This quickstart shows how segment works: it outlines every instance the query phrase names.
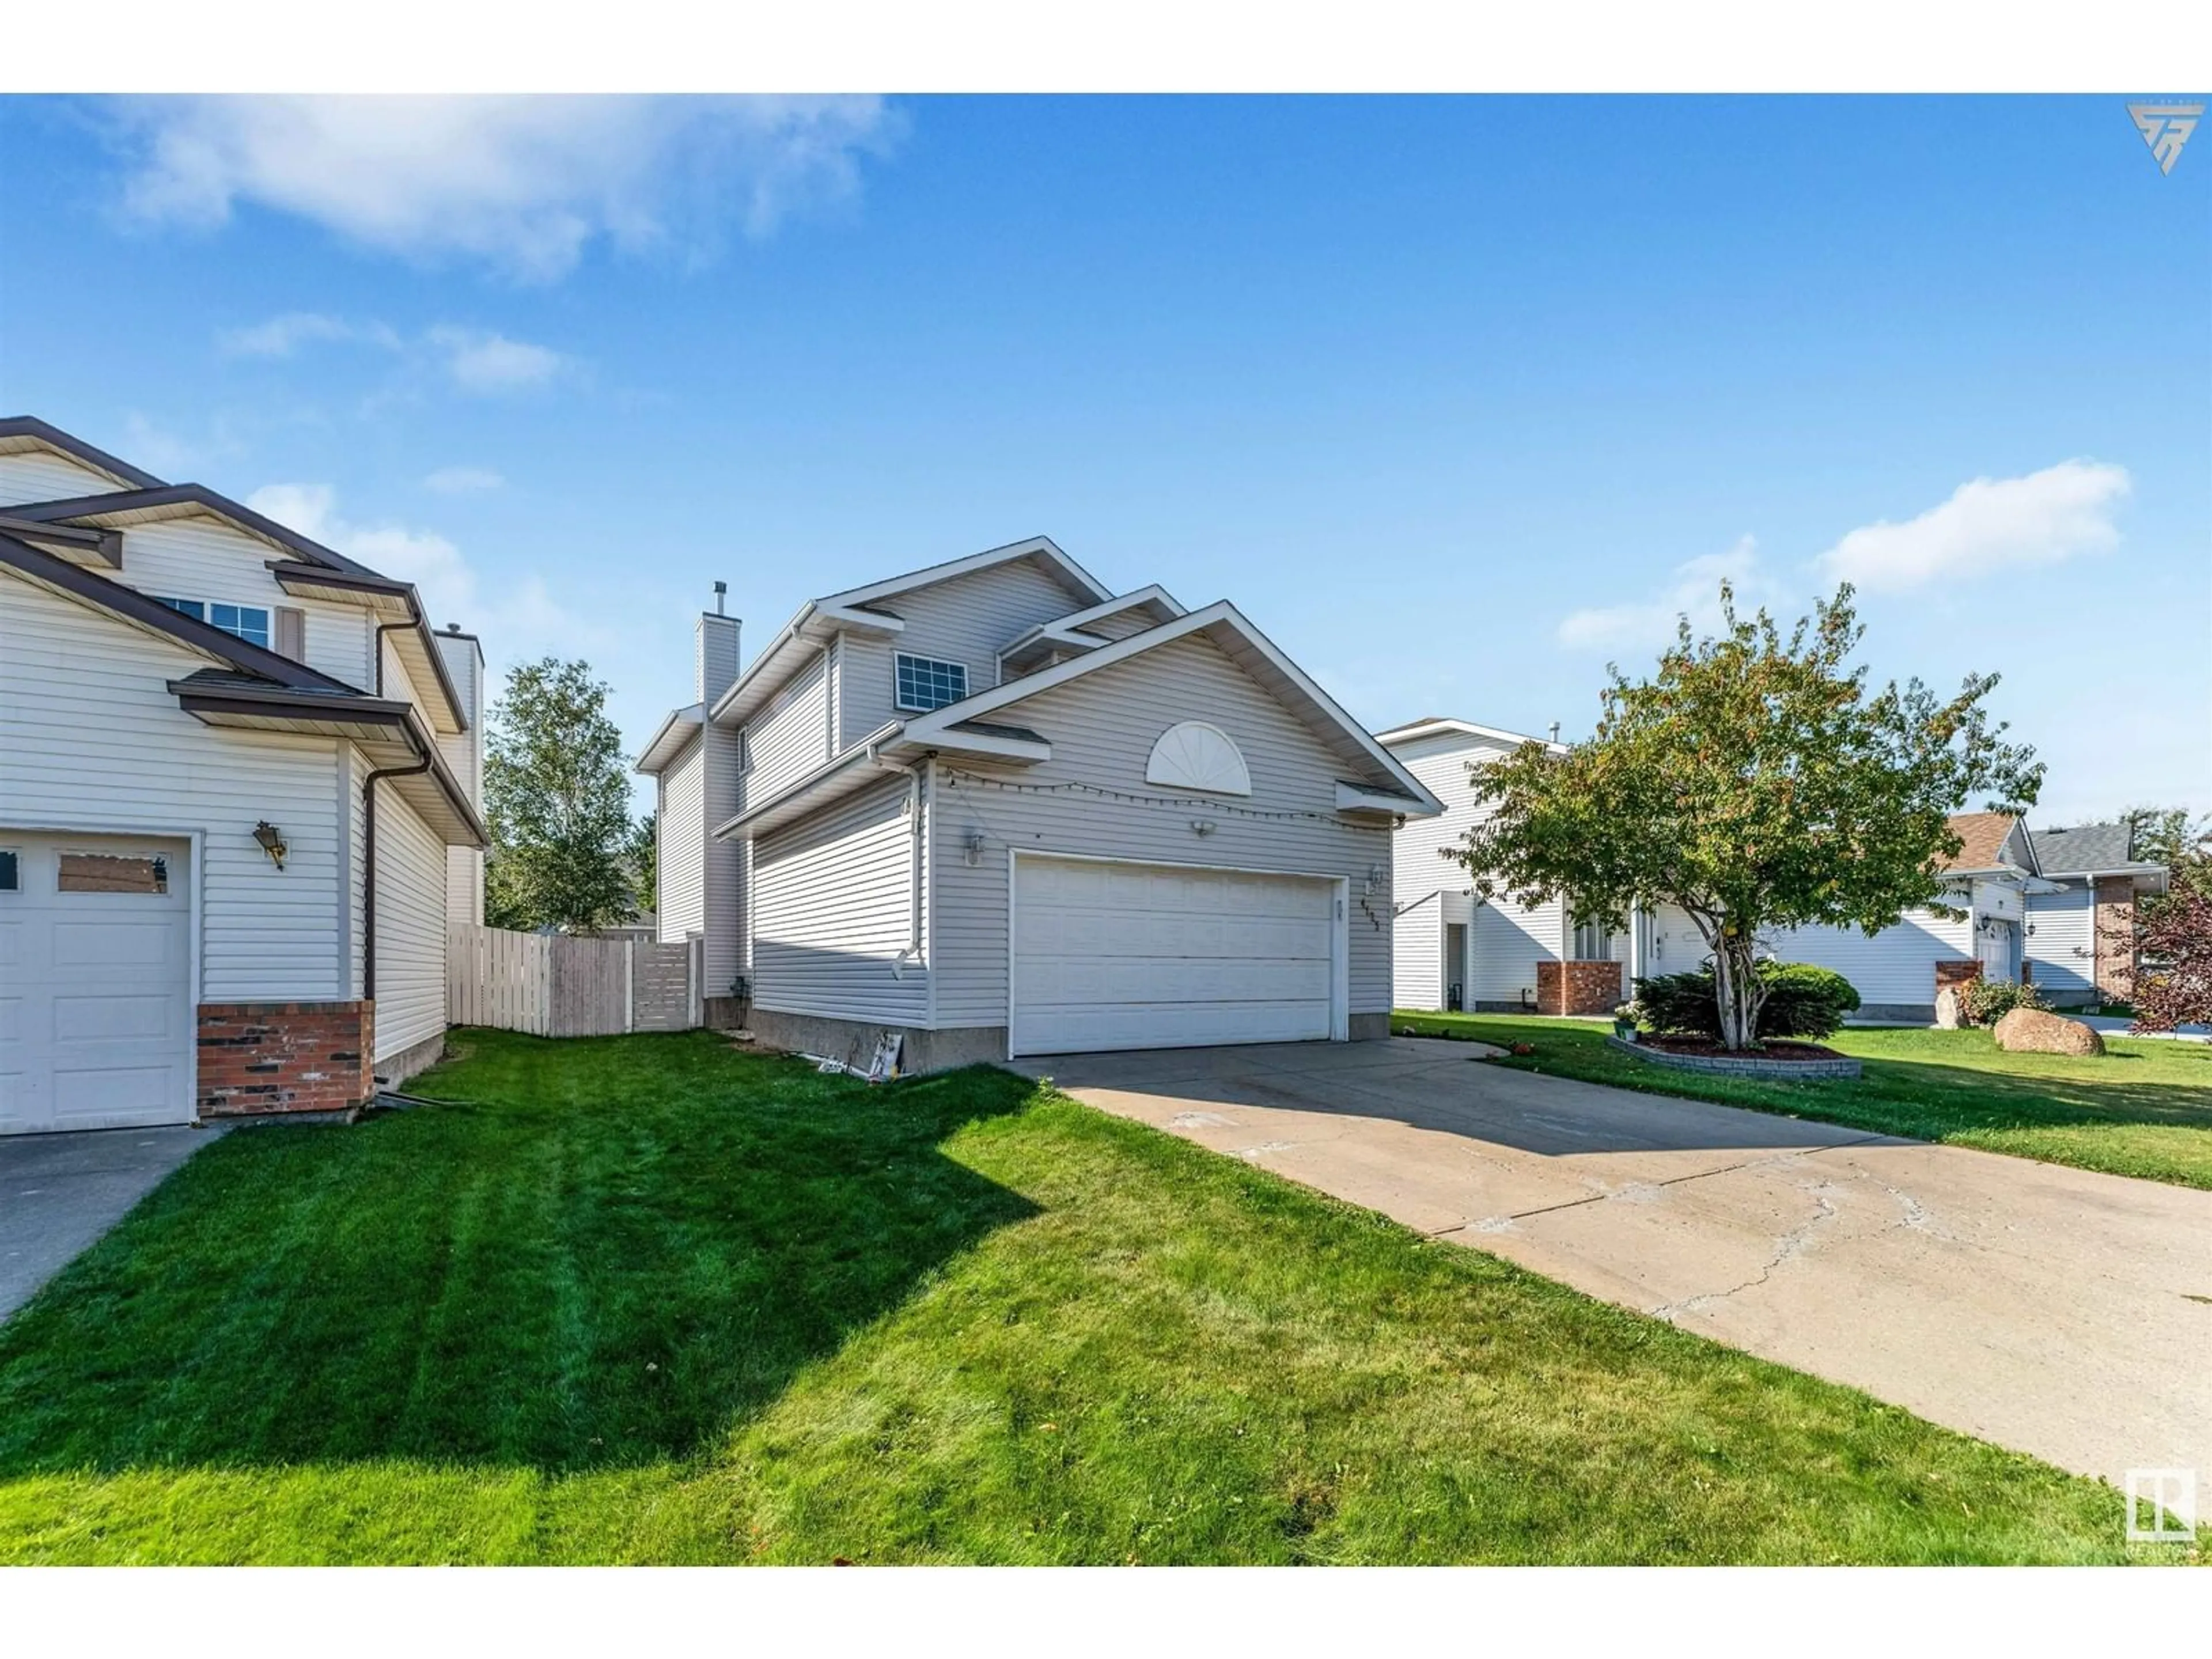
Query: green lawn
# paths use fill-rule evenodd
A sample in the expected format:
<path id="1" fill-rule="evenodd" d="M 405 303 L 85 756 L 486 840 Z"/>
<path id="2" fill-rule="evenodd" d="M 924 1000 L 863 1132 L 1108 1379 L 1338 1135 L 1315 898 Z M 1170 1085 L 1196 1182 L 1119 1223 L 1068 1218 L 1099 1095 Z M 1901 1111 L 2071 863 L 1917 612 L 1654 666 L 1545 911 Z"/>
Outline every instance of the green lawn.
<path id="1" fill-rule="evenodd" d="M 415 1085 L 454 1101 L 342 1128 L 238 1131 L 205 1150 L 0 1332 L 0 1559 L 31 1562 L 608 1561 L 762 1562 L 2098 1561 L 2178 1556 L 2123 1545 L 2118 1495 L 1830 1385 L 1711 1344 L 987 1068 L 877 1089 L 734 1052 L 710 1034 L 555 1042 L 470 1032 L 466 1056 Z"/>
<path id="2" fill-rule="evenodd" d="M 1850 1029 L 1828 1040 L 1830 1046 L 1863 1060 L 1859 1079 L 1796 1084 L 1716 1078 L 1654 1066 L 1607 1044 L 1609 1024 L 1502 1016 L 1401 1012 L 1393 1016 L 1393 1030 L 1534 1045 L 1534 1054 L 1502 1058 L 1498 1063 L 1646 1091 L 1714 1101 L 1873 1131 L 1967 1146 L 2094 1170 L 2212 1189 L 2212 1044 L 2107 1036 L 2105 1057 L 2076 1057 L 2000 1052 L 1985 1030 Z"/>

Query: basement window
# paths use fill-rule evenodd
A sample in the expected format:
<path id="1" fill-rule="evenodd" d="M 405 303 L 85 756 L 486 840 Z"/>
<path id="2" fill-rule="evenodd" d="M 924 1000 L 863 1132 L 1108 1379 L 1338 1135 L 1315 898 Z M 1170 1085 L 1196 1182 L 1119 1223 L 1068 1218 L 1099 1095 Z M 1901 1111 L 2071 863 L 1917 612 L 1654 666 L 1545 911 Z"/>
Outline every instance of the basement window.
<path id="1" fill-rule="evenodd" d="M 963 664 L 899 653 L 896 657 L 896 704 L 899 709 L 910 712 L 927 712 L 962 701 L 968 696 L 967 670 Z"/>

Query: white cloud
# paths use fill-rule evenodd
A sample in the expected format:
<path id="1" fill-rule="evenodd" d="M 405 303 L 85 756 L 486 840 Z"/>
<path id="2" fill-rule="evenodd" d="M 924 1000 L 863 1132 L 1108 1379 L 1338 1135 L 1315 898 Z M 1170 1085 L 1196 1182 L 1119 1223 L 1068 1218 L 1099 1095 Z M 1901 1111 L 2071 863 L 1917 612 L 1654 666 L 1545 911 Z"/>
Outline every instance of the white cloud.
<path id="1" fill-rule="evenodd" d="M 728 220 L 758 237 L 804 204 L 848 196 L 857 188 L 860 158 L 888 147 L 898 122 L 879 99 L 849 97 L 554 97 L 213 96 L 131 99 L 118 105 L 131 167 L 123 191 L 125 212 L 147 222 L 218 226 L 243 202 L 308 218 L 362 246 L 415 258 L 475 258 L 526 281 L 562 276 L 599 238 L 625 250 L 707 244 Z"/>
<path id="2" fill-rule="evenodd" d="M 2023 477 L 2000 480 L 1977 478 L 1961 485 L 1948 501 L 1900 525 L 1882 521 L 1851 531 L 1817 561 L 1825 577 L 1850 581 L 1869 592 L 1905 592 L 1942 580 L 1982 576 L 2008 567 L 2049 565 L 2083 553 L 2108 551 L 2119 538 L 2109 515 L 2132 485 L 2126 470 L 2117 465 L 2075 459 Z"/>
<path id="3" fill-rule="evenodd" d="M 263 487 L 247 498 L 247 506 L 386 575 L 416 585 L 434 626 L 454 623 L 483 636 L 488 654 L 502 662 L 540 653 L 592 650 L 607 644 L 608 632 L 563 610 L 534 574 L 517 582 L 483 583 L 454 543 L 439 533 L 391 524 L 361 526 L 346 521 L 338 512 L 335 491 L 326 484 L 281 483 Z"/>
<path id="4" fill-rule="evenodd" d="M 1720 624 L 1719 586 L 1723 580 L 1733 582 L 1741 608 L 1751 609 L 1769 589 L 1759 569 L 1754 539 L 1747 534 L 1727 553 L 1701 556 L 1677 566 L 1667 590 L 1652 599 L 1576 611 L 1559 623 L 1559 642 L 1571 648 L 1616 651 L 1662 648 L 1675 637 L 1679 618 L 1686 614 L 1694 630 L 1712 633 Z"/>
<path id="5" fill-rule="evenodd" d="M 445 495 L 471 494 L 498 489 L 507 483 L 502 474 L 492 470 L 458 465 L 436 470 L 422 479 L 424 487 L 434 493 Z"/>
<path id="6" fill-rule="evenodd" d="M 426 340 L 441 356 L 445 371 L 459 388 L 477 394 L 495 394 L 540 387 L 549 383 L 568 366 L 565 358 L 549 348 L 511 339 L 498 333 L 451 326 L 439 326 L 429 331 Z"/>
<path id="7" fill-rule="evenodd" d="M 227 331 L 217 337 L 219 346 L 227 355 L 275 358 L 292 356 L 302 344 L 316 342 L 347 340 L 358 337 L 355 326 L 337 318 L 315 313 L 293 312 L 270 318 L 259 324 Z"/>

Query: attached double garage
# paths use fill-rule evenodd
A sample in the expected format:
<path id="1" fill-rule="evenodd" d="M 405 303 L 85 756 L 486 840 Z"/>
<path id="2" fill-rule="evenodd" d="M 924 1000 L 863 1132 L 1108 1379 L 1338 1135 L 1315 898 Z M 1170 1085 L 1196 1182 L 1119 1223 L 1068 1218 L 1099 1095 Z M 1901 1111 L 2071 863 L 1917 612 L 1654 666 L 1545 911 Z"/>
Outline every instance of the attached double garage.
<path id="1" fill-rule="evenodd" d="M 194 1120 L 195 1038 L 192 996 L 193 891 L 191 842 L 161 837 L 19 834 L 0 830 L 0 1134 L 189 1123 Z"/>
<path id="2" fill-rule="evenodd" d="M 1334 878 L 1016 853 L 1014 857 L 1010 1049 L 1016 1055 L 1116 1049 L 1345 1039 L 1348 1024 L 1345 880 Z"/>

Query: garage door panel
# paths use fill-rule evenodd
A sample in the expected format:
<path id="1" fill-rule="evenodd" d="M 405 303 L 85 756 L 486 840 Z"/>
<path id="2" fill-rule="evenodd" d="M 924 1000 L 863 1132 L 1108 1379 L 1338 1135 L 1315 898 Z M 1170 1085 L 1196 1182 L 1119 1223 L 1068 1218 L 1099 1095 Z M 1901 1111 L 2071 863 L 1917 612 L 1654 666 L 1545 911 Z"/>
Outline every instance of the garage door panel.
<path id="1" fill-rule="evenodd" d="M 1334 889 L 1327 879 L 1036 858 L 1018 862 L 1012 1042 L 1016 1053 L 1322 1039 L 1331 1036 L 1335 969 Z"/>
<path id="2" fill-rule="evenodd" d="M 155 837 L 20 835 L 0 828 L 0 843 L 18 851 L 18 890 L 0 895 L 0 1134 L 100 1127 L 137 1127 L 192 1121 L 193 1073 L 190 997 L 191 860 L 187 844 Z M 167 891 L 64 891 L 58 876 L 66 853 L 167 861 Z"/>

